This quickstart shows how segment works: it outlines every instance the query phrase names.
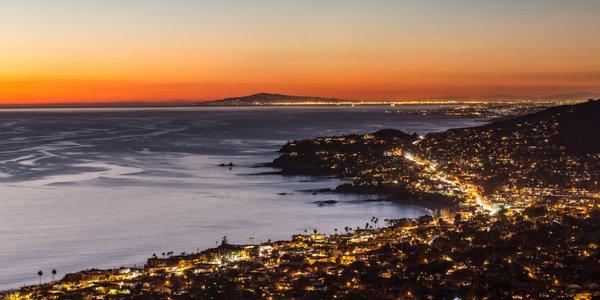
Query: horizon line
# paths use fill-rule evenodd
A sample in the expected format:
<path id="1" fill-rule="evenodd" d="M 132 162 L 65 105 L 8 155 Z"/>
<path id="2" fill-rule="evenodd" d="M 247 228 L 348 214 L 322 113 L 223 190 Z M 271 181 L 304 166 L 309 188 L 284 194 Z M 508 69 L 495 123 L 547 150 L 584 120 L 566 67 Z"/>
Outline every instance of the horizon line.
<path id="1" fill-rule="evenodd" d="M 124 99 L 120 100 L 112 99 L 83 101 L 72 101 L 68 100 L 47 102 L 43 100 L 39 100 L 27 103 L 21 103 L 17 102 L 9 103 L 0 103 L 0 108 L 57 108 L 64 107 L 69 108 L 82 107 L 139 107 L 192 106 L 196 104 L 215 102 L 232 99 L 239 99 L 261 95 L 267 95 L 291 97 L 304 98 L 316 98 L 338 100 L 348 104 L 373 103 L 389 104 L 394 103 L 398 104 L 420 102 L 444 103 L 469 102 L 507 102 L 514 101 L 521 102 L 531 100 L 546 100 L 550 101 L 552 97 L 576 97 L 577 94 L 591 94 L 595 97 L 600 96 L 600 92 L 596 91 L 576 91 L 576 92 L 545 95 L 526 95 L 500 94 L 481 96 L 457 95 L 408 97 L 393 99 L 387 98 L 358 98 L 354 99 L 332 96 L 298 95 L 287 94 L 284 92 L 259 92 L 242 95 L 213 99 L 200 99 L 196 98 L 180 99 Z M 496 98 L 510 98 L 505 101 Z M 570 99 L 584 101 L 589 99 Z"/>

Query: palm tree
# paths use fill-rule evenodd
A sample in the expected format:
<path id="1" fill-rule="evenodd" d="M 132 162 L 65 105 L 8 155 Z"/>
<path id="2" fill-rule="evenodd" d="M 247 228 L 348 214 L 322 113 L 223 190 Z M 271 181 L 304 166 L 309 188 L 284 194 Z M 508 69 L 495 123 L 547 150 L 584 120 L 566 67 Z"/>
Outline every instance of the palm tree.
<path id="1" fill-rule="evenodd" d="M 37 273 L 37 274 L 39 277 L 39 282 L 41 286 L 42 283 L 42 277 L 43 273 L 40 269 Z"/>
<path id="2" fill-rule="evenodd" d="M 54 269 L 51 271 L 52 275 L 52 282 L 53 282 L 55 281 L 55 277 L 57 273 L 57 271 L 58 270 Z"/>

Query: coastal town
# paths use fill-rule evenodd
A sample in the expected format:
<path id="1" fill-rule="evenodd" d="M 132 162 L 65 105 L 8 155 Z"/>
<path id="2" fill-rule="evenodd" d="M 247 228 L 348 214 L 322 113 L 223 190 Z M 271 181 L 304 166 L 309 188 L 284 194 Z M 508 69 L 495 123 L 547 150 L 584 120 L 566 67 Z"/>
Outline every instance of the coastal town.
<path id="1" fill-rule="evenodd" d="M 124 298 L 189 299 L 274 299 L 287 298 L 310 299 L 336 298 L 353 299 L 398 299 L 561 298 L 590 299 L 600 297 L 600 252 L 600 123 L 600 99 L 553 108 L 472 128 L 454 129 L 422 136 L 389 129 L 376 132 L 289 142 L 280 151 L 281 155 L 270 164 L 286 175 L 322 175 L 346 178 L 348 182 L 323 192 L 377 194 L 385 200 L 428 207 L 435 213 L 415 219 L 372 219 L 358 228 L 338 228 L 331 236 L 315 231 L 292 236 L 289 241 L 269 241 L 261 244 L 231 245 L 225 236 L 219 247 L 195 253 L 152 255 L 142 268 L 95 269 L 69 274 L 62 279 L 3 293 L 5 299 L 120 299 Z"/>

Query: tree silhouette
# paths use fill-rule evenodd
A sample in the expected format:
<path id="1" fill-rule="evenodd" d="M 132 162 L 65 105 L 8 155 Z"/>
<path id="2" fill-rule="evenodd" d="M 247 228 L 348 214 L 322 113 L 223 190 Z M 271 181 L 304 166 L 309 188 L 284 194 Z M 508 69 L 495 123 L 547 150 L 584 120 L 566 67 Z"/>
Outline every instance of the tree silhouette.
<path id="1" fill-rule="evenodd" d="M 52 282 L 53 282 L 55 281 L 55 277 L 57 273 L 57 271 L 58 270 L 54 269 L 51 271 L 52 275 Z"/>
<path id="2" fill-rule="evenodd" d="M 39 277 L 39 282 L 41 286 L 42 283 L 42 277 L 43 273 L 40 269 L 37 273 L 37 274 Z"/>

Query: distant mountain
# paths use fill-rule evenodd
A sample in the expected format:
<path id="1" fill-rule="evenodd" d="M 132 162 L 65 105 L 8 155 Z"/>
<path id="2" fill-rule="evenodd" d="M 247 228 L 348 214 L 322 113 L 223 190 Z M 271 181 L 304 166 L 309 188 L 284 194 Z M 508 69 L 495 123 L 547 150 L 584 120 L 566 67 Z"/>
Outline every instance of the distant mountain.
<path id="1" fill-rule="evenodd" d="M 241 97 L 228 98 L 220 100 L 199 103 L 196 105 L 207 106 L 250 106 L 271 105 L 294 104 L 333 104 L 350 103 L 352 101 L 335 98 L 331 98 L 308 96 L 297 96 L 269 93 L 259 93 Z"/>

